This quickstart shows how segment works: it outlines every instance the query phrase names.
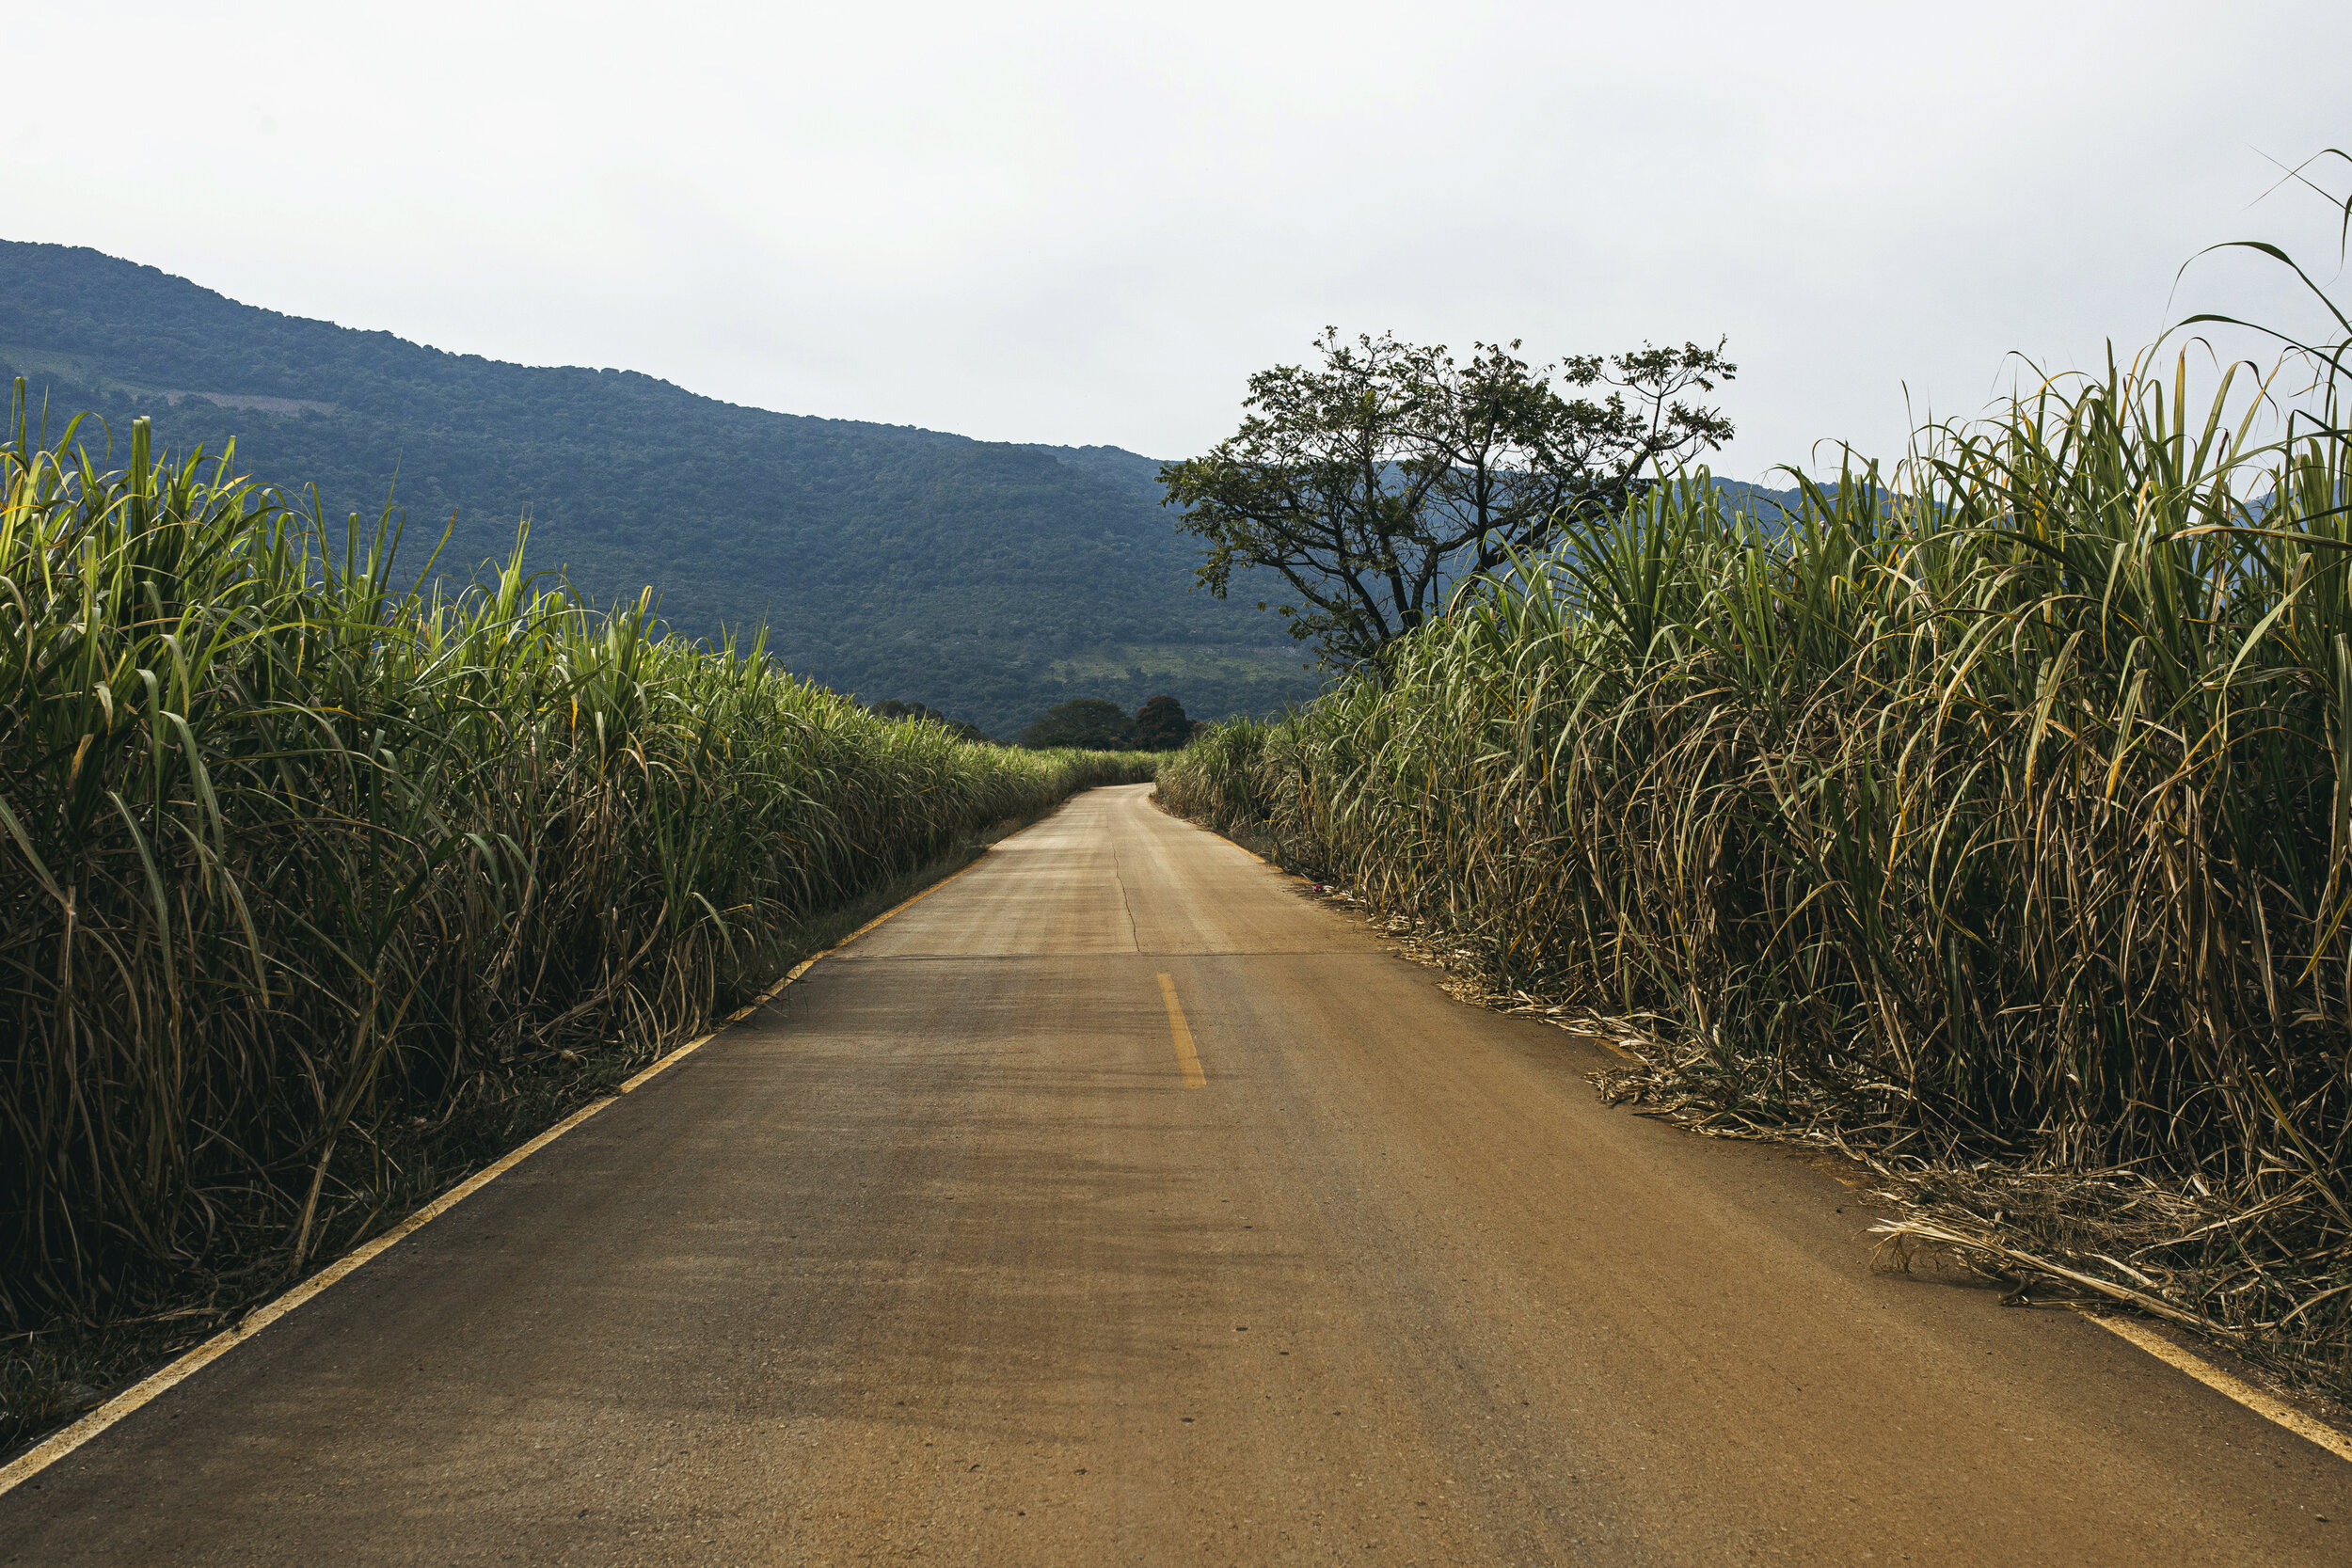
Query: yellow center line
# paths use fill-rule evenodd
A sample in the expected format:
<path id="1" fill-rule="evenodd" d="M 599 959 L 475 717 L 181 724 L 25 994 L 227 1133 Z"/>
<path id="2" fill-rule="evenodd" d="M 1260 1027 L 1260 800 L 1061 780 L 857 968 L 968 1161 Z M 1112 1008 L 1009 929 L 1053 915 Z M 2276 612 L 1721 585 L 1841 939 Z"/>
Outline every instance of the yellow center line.
<path id="1" fill-rule="evenodd" d="M 1168 974 L 1160 974 L 1157 977 L 1167 1009 L 1175 1052 L 1187 1088 L 1205 1087 L 1206 1081 L 1184 1011 L 1177 996 L 1172 978 Z"/>

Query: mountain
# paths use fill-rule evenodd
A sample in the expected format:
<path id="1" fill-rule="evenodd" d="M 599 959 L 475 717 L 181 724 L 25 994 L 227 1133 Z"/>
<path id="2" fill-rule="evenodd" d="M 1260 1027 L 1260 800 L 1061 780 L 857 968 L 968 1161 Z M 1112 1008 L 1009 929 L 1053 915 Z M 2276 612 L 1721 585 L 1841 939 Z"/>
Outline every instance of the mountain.
<path id="1" fill-rule="evenodd" d="M 1245 583 L 1224 603 L 1189 591 L 1195 550 L 1157 503 L 1156 461 L 1117 449 L 989 443 L 922 429 L 782 414 L 712 400 L 636 372 L 512 365 L 248 306 L 160 271 L 82 248 L 0 241 L 0 376 L 22 376 L 53 412 L 97 411 L 124 443 L 131 415 L 150 417 L 161 446 L 218 451 L 233 436 L 240 470 L 288 488 L 315 484 L 330 516 L 379 515 L 389 494 L 409 521 L 402 559 L 419 567 L 447 523 L 454 529 L 442 562 L 467 572 L 510 549 L 519 519 L 531 519 L 530 562 L 565 575 L 600 602 L 654 587 L 670 627 L 696 637 L 767 624 L 775 655 L 792 671 L 868 699 L 925 703 L 1002 736 L 1072 697 L 1104 697 L 1131 709 L 1165 691 L 1200 718 L 1269 709 L 1311 694 L 1319 683 Z M 95 452 L 106 436 L 92 423 L 83 435 Z"/>

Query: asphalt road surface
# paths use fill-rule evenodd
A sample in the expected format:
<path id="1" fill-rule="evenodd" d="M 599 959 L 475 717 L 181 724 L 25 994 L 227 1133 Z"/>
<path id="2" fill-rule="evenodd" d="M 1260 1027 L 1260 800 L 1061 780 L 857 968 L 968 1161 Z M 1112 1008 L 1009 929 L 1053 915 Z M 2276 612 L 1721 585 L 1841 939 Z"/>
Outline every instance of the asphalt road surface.
<path id="1" fill-rule="evenodd" d="M 1225 841 L 1165 816 L 1139 788 L 1095 790 L 817 968 L 772 1005 L 1 1500 L 0 1560 L 9 1563 L 2352 1563 L 2352 1467 L 2066 1311 L 2003 1308 L 1989 1290 L 1871 1272 L 1867 1199 L 1788 1152 L 1704 1140 L 1598 1104 L 1585 1075 L 1609 1058 L 1557 1030 L 1462 1006 L 1360 927 Z"/>

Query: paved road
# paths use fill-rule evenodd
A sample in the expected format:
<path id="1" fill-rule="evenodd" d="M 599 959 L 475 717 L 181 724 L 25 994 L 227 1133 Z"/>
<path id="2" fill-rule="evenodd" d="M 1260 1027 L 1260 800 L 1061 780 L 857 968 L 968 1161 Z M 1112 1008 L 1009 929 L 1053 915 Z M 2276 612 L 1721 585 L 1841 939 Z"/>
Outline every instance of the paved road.
<path id="1" fill-rule="evenodd" d="M 0 1502 L 0 1560 L 12 1563 L 1476 1563 L 1595 1562 L 2335 1563 L 2352 1562 L 2352 1469 L 2068 1313 L 2001 1309 L 1985 1291 L 1871 1275 L 1864 1208 L 1829 1175 L 1772 1149 L 1708 1142 L 1597 1104 L 1583 1076 L 1600 1058 L 1553 1029 L 1470 1010 L 1249 856 L 1119 789 L 1092 792 L 814 971 L 775 1004 Z M 1171 988 L 1206 1083 L 1191 1088 L 1174 1041 Z"/>

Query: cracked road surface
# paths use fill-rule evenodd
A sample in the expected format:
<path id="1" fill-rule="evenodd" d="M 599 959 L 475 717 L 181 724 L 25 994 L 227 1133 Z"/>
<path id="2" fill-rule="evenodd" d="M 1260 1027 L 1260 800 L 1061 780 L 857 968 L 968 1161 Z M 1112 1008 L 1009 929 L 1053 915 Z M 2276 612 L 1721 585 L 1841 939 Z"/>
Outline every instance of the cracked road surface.
<path id="1" fill-rule="evenodd" d="M 2342 1563 L 2352 1560 L 2352 1468 L 2067 1312 L 2003 1309 L 1988 1291 L 1870 1272 L 1867 1202 L 1826 1173 L 1773 1148 L 1705 1141 L 1597 1104 L 1584 1075 L 1611 1058 L 1554 1029 L 1459 1006 L 1366 931 L 1226 842 L 1162 816 L 1139 788 L 1092 791 L 821 965 L 772 1005 L 0 1501 L 0 1561 L 50 1564 L 1275 1563 Z M 1185 1086 L 1179 1023 L 1195 1044 L 1202 1086 Z"/>

